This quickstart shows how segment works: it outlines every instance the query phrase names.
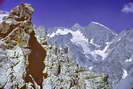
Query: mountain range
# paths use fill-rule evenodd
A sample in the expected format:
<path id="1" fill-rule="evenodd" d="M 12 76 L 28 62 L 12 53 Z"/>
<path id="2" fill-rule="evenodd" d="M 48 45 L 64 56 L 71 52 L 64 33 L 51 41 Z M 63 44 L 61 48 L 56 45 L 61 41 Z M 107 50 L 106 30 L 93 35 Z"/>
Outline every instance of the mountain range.
<path id="1" fill-rule="evenodd" d="M 91 22 L 88 26 L 84 27 L 83 27 L 78 24 L 76 24 L 70 28 L 60 27 L 51 28 L 47 30 L 47 35 L 48 43 L 57 47 L 62 48 L 68 48 L 68 54 L 75 59 L 75 62 L 81 66 L 85 67 L 90 71 L 96 72 L 99 73 L 104 73 L 108 75 L 109 75 L 109 82 L 113 85 L 114 89 L 118 83 L 118 87 L 121 86 L 123 87 L 119 88 L 120 89 L 128 89 L 127 86 L 129 87 L 133 87 L 131 84 L 133 84 L 133 81 L 131 81 L 133 76 L 133 31 L 132 29 L 128 29 L 121 32 L 122 33 L 117 33 L 112 30 L 109 28 L 97 22 Z M 127 82 L 131 82 L 129 83 L 127 85 Z"/>

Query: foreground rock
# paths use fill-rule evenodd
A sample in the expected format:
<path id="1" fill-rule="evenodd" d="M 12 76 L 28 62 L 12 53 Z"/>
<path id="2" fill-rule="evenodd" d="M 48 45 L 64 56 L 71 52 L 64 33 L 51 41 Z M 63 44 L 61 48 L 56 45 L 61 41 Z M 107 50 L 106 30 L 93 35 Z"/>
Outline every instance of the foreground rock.
<path id="1" fill-rule="evenodd" d="M 26 4 L 22 4 L 18 6 L 17 7 L 10 11 L 9 15 L 3 19 L 2 23 L 0 25 L 0 88 L 9 89 L 15 89 L 23 87 L 25 85 L 25 81 L 24 79 L 26 75 L 26 69 L 28 62 L 28 55 L 30 54 L 30 50 L 28 49 L 30 36 L 31 32 L 33 32 L 31 20 L 32 16 L 33 10 L 31 6 L 32 5 Z"/>
<path id="2" fill-rule="evenodd" d="M 63 48 L 59 49 L 55 47 L 49 47 L 47 50 L 48 54 L 45 60 L 45 63 L 46 67 L 44 73 L 45 71 L 48 75 L 48 76 L 43 82 L 43 89 L 111 89 L 107 81 L 107 75 L 102 74 L 98 74 L 91 72 L 88 71 L 76 64 L 74 60 L 68 56 L 68 50 L 67 48 Z"/>

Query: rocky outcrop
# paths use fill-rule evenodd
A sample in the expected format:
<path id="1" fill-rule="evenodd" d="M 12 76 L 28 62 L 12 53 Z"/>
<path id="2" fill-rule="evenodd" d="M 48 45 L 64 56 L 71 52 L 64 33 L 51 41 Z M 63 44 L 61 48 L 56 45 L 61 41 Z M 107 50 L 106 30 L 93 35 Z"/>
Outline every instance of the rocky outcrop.
<path id="1" fill-rule="evenodd" d="M 18 6 L 10 11 L 9 15 L 5 17 L 0 25 L 0 88 L 7 89 L 17 89 L 22 87 L 25 85 L 25 81 L 24 79 L 26 75 L 26 68 L 28 64 L 28 57 L 30 53 L 29 44 L 30 35 L 33 31 L 31 20 L 33 11 L 34 11 L 30 4 L 22 4 Z"/>
<path id="2" fill-rule="evenodd" d="M 47 73 L 48 77 L 44 79 L 43 84 L 43 89 L 111 89 L 107 81 L 107 75 L 103 74 L 98 74 L 91 72 L 88 71 L 84 68 L 76 64 L 73 58 L 68 55 L 68 49 L 66 48 L 61 48 L 51 47 L 51 46 L 47 48 L 47 54 L 48 54 L 45 60 L 45 64 L 46 66 L 44 72 L 45 73 Z"/>

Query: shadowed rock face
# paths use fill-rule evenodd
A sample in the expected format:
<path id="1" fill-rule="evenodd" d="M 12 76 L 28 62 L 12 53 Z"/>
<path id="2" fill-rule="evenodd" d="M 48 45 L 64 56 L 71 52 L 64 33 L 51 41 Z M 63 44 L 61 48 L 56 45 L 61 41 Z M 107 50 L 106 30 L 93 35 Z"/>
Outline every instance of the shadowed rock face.
<path id="1" fill-rule="evenodd" d="M 29 63 L 28 67 L 27 68 L 27 74 L 26 81 L 29 82 L 29 81 L 32 82 L 34 81 L 30 79 L 32 78 L 28 75 L 31 75 L 34 79 L 37 84 L 42 87 L 43 78 L 44 74 L 43 76 L 43 71 L 45 66 L 44 63 L 43 64 L 46 55 L 46 51 L 44 49 L 40 44 L 40 42 L 39 44 L 36 38 L 35 39 L 34 33 L 31 33 L 31 36 L 29 40 L 29 46 L 31 50 L 31 52 L 28 59 Z"/>

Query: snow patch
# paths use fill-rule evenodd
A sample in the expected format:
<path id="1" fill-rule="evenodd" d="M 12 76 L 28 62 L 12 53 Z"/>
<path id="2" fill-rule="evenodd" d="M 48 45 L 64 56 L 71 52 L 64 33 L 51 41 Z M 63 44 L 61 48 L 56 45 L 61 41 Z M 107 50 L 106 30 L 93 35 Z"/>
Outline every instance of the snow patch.
<path id="1" fill-rule="evenodd" d="M 125 60 L 125 62 L 132 62 L 133 60 L 133 56 L 132 54 L 131 58 Z"/>
<path id="2" fill-rule="evenodd" d="M 97 50 L 91 51 L 91 55 L 94 55 L 92 56 L 96 58 L 96 55 L 98 55 L 102 57 L 102 61 L 103 60 L 108 56 L 108 51 L 107 51 L 109 47 L 112 42 L 106 42 L 106 45 L 104 49 L 102 50 Z"/>
<path id="3" fill-rule="evenodd" d="M 91 39 L 90 42 L 91 44 L 97 47 L 100 47 L 100 45 L 94 43 L 94 39 Z"/>
<path id="4" fill-rule="evenodd" d="M 89 68 L 90 72 L 94 67 L 92 66 L 90 66 Z"/>
<path id="5" fill-rule="evenodd" d="M 1 10 L 0 15 L 0 23 L 4 22 L 3 21 L 3 19 L 4 17 L 9 15 L 10 14 L 6 12 L 2 12 Z"/>
<path id="6" fill-rule="evenodd" d="M 132 62 L 133 60 L 133 59 L 129 59 L 125 60 L 125 62 Z"/>
<path id="7" fill-rule="evenodd" d="M 110 45 L 112 42 L 106 42 L 106 45 L 104 49 L 102 50 L 97 50 L 91 51 L 89 47 L 88 48 L 87 44 L 84 44 L 83 46 L 84 50 L 84 54 L 91 54 L 94 58 L 96 60 L 98 59 L 96 58 L 97 56 L 98 55 L 102 57 L 102 61 L 103 60 L 107 57 L 109 53 L 108 54 L 108 49 Z"/>
<path id="8" fill-rule="evenodd" d="M 125 79 L 128 75 L 127 71 L 124 69 L 123 70 L 123 74 L 122 79 Z"/>
<path id="9" fill-rule="evenodd" d="M 48 34 L 47 36 L 51 38 L 57 35 L 65 35 L 72 32 L 71 30 L 67 29 L 58 29 L 57 31 L 52 33 L 53 34 Z"/>
<path id="10" fill-rule="evenodd" d="M 66 34 L 71 33 L 73 37 L 72 37 L 71 41 L 75 43 L 78 43 L 82 41 L 88 42 L 88 38 L 87 40 L 84 35 L 79 31 L 77 30 L 78 31 L 73 31 L 69 29 L 58 29 L 57 31 L 51 34 L 46 35 L 51 38 L 57 35 L 68 35 Z"/>
<path id="11" fill-rule="evenodd" d="M 88 39 L 79 31 L 78 30 L 76 31 L 72 31 L 71 33 L 73 37 L 72 37 L 71 41 L 74 43 L 82 45 L 82 48 L 84 43 L 84 45 L 88 43 Z M 83 43 L 82 44 L 82 42 L 83 42 Z"/>
<path id="12" fill-rule="evenodd" d="M 96 53 L 97 54 L 101 56 L 102 56 L 103 60 L 108 56 L 108 52 L 107 51 L 109 47 L 112 42 L 106 42 L 106 45 L 104 49 L 102 50 L 97 50 L 95 51 Z"/>

